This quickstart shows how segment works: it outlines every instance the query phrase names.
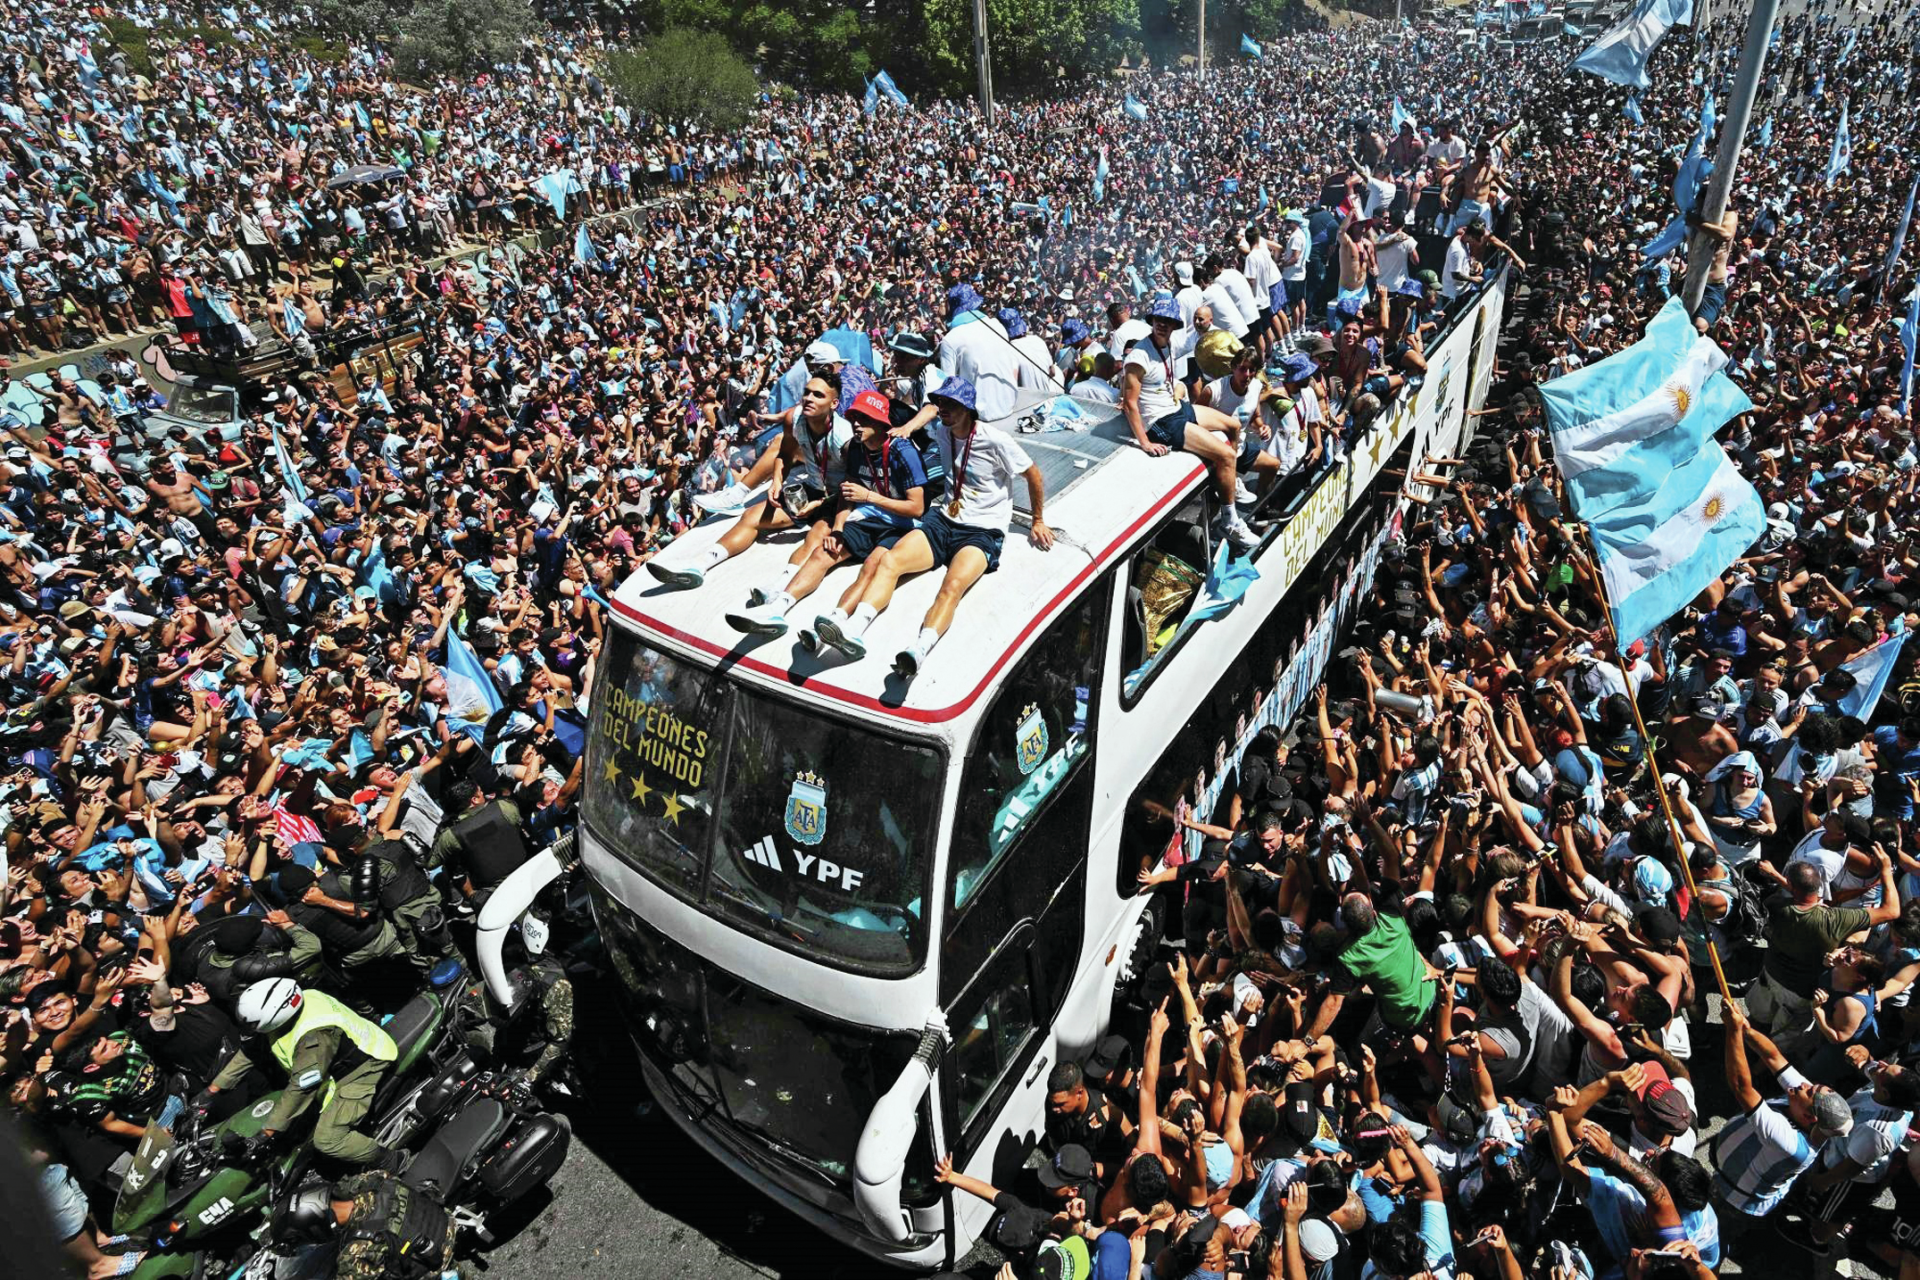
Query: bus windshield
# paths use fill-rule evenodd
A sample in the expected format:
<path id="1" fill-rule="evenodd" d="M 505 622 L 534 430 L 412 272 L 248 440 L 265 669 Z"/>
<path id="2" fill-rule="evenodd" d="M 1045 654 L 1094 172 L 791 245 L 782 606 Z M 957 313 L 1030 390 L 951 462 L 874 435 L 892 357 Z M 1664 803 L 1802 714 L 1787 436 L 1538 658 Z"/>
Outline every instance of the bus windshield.
<path id="1" fill-rule="evenodd" d="M 677 659 L 616 628 L 593 697 L 584 819 L 596 836 L 667 889 L 746 929 L 829 963 L 869 971 L 910 973 L 925 955 L 925 894 L 943 774 L 941 754 L 933 747 L 881 735 L 731 683 L 724 675 Z"/>

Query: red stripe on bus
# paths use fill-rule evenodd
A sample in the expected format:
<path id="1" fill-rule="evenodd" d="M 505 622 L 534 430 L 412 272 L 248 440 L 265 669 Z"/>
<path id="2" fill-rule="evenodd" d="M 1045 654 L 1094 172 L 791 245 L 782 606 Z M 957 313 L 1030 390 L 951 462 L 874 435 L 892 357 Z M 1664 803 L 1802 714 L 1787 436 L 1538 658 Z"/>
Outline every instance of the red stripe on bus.
<path id="1" fill-rule="evenodd" d="M 1092 576 L 1102 570 L 1118 548 L 1132 540 L 1142 527 L 1156 519 L 1168 506 L 1185 495 L 1188 482 L 1184 482 L 1142 514 L 1028 622 L 965 698 L 942 709 L 920 709 L 888 705 L 869 696 L 802 680 L 799 685 L 841 703 L 920 723 L 939 723 L 965 712 L 980 696 L 988 684 L 1041 623 L 1045 621 Z M 654 631 L 722 659 L 733 651 L 664 623 L 615 598 L 615 610 Z M 734 664 L 792 685 L 791 671 L 745 655 L 734 660 Z M 1205 468 L 1196 464 L 1186 481 L 1205 476 Z"/>

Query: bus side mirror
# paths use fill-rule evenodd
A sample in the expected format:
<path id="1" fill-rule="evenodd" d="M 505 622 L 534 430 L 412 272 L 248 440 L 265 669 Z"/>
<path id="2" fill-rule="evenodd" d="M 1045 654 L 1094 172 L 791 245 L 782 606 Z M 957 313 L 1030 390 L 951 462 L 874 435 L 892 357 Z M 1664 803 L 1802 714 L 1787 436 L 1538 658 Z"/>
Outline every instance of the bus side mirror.
<path id="1" fill-rule="evenodd" d="M 949 1038 L 944 1012 L 937 1008 L 929 1015 L 921 1041 L 895 1083 L 874 1105 L 861 1134 L 854 1161 L 852 1194 L 861 1220 L 876 1236 L 895 1244 L 905 1244 L 913 1233 L 901 1202 L 901 1187 L 907 1155 L 918 1129 L 918 1108 L 930 1085 L 934 1068 Z"/>
<path id="2" fill-rule="evenodd" d="M 492 996 L 504 1007 L 512 1007 L 513 986 L 504 961 L 503 950 L 507 932 L 520 918 L 545 886 L 564 873 L 564 863 L 552 848 L 531 858 L 503 879 L 481 909 L 477 923 L 476 954 L 481 973 Z"/>

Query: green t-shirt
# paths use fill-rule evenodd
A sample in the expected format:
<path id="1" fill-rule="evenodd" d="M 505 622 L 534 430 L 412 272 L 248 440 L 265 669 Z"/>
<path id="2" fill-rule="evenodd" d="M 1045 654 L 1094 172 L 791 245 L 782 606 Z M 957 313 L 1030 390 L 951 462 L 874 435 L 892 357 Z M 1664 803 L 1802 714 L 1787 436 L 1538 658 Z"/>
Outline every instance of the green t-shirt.
<path id="1" fill-rule="evenodd" d="M 1782 986 L 1800 996 L 1811 998 L 1825 969 L 1825 957 L 1846 938 L 1869 927 L 1869 915 L 1865 909 L 1819 904 L 1809 908 L 1788 907 L 1773 915 L 1768 932 L 1769 949 L 1766 971 Z"/>
<path id="2" fill-rule="evenodd" d="M 1402 916 L 1380 911 L 1370 931 L 1350 941 L 1338 956 L 1340 965 L 1358 981 L 1366 984 L 1376 995 L 1383 1021 L 1397 1030 L 1409 1030 L 1423 1023 L 1436 995 L 1436 984 L 1427 980 L 1426 965 Z"/>

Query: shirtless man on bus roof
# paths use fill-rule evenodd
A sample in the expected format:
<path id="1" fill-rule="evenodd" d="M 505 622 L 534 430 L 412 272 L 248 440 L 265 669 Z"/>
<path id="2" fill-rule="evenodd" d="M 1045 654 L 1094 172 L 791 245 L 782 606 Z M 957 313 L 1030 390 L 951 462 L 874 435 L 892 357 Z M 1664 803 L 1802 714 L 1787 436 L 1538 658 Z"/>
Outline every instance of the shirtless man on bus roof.
<path id="1" fill-rule="evenodd" d="M 816 618 L 812 629 L 800 631 L 801 642 L 812 650 L 826 644 L 855 660 L 865 655 L 864 635 L 879 612 L 886 609 L 899 579 L 942 566 L 947 570 L 939 592 L 926 615 L 916 640 L 896 656 L 894 670 L 910 680 L 949 626 L 958 603 L 979 578 L 997 567 L 1014 510 L 1012 485 L 1017 477 L 1026 480 L 1031 514 L 1029 541 L 1043 551 L 1051 548 L 1054 535 L 1043 519 L 1044 485 L 1042 474 L 1013 436 L 978 422 L 974 385 L 968 379 L 954 377 L 929 395 L 940 411 L 934 440 L 944 459 L 951 486 L 948 501 L 925 514 L 920 527 L 905 534 L 893 546 L 866 559 L 860 575 L 833 610 Z"/>

